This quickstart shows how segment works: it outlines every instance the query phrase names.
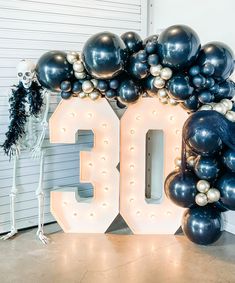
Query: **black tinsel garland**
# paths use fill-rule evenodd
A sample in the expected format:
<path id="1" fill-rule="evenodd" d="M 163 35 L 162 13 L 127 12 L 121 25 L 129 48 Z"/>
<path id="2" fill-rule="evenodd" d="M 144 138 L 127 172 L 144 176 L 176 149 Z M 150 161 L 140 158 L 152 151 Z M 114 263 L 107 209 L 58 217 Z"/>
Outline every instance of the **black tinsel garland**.
<path id="1" fill-rule="evenodd" d="M 43 104 L 42 87 L 36 82 L 32 82 L 31 88 L 25 89 L 22 83 L 12 88 L 12 92 L 8 102 L 10 107 L 9 112 L 10 123 L 6 135 L 6 139 L 2 146 L 5 154 L 11 158 L 15 153 L 13 146 L 16 145 L 19 139 L 22 138 L 25 133 L 25 125 L 28 115 L 32 115 L 36 117 L 40 112 L 42 108 Z M 27 115 L 25 108 L 25 105 L 27 98 L 30 105 L 29 112 Z"/>

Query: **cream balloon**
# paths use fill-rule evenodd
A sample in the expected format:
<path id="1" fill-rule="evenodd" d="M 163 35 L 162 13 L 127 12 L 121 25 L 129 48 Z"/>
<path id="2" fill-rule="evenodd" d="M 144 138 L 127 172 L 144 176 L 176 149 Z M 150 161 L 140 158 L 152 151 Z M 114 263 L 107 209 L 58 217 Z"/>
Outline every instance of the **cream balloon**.
<path id="1" fill-rule="evenodd" d="M 201 193 L 197 194 L 195 198 L 195 202 L 200 206 L 204 206 L 208 203 L 207 196 L 205 194 Z"/>
<path id="2" fill-rule="evenodd" d="M 210 183 L 208 181 L 204 180 L 199 180 L 201 181 L 198 181 L 196 186 L 198 191 L 202 193 L 206 193 L 210 188 Z"/>

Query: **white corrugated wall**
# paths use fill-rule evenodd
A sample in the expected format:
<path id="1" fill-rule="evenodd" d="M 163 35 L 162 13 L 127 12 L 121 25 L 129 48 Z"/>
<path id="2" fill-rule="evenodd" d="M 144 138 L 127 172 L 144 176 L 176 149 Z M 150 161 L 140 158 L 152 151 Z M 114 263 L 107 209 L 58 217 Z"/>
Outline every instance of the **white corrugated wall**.
<path id="1" fill-rule="evenodd" d="M 0 0 L 0 145 L 4 140 L 4 135 L 7 130 L 8 122 L 8 115 L 7 96 L 10 86 L 17 81 L 15 67 L 21 58 L 30 59 L 36 62 L 43 53 L 49 50 L 75 50 L 80 51 L 84 43 L 90 35 L 106 30 L 119 34 L 129 30 L 135 31 L 144 37 L 147 32 L 147 1 L 141 0 L 59 0 Z M 50 222 L 53 218 L 49 211 L 49 197 L 50 189 L 55 186 L 77 186 L 79 181 L 79 150 L 83 150 L 92 146 L 92 136 L 85 132 L 79 134 L 78 145 L 50 145 L 47 137 L 44 145 L 47 149 L 46 163 L 45 168 L 46 172 L 44 186 L 46 190 L 45 221 Z M 28 154 L 23 154 L 20 163 L 17 182 L 19 189 L 16 207 L 17 229 L 37 225 L 37 201 L 35 197 L 35 191 L 37 186 L 39 163 L 30 159 Z M 0 148 L 0 233 L 8 231 L 10 226 L 9 217 L 9 194 L 12 182 L 12 164 Z M 54 110 L 60 98 L 52 95 L 50 113 Z"/>

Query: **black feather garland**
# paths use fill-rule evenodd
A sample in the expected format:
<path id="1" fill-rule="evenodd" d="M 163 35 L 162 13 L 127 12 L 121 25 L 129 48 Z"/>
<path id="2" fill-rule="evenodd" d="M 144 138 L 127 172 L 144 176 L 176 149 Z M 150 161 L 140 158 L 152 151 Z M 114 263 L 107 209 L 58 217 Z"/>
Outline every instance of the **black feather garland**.
<path id="1" fill-rule="evenodd" d="M 11 95 L 9 99 L 9 107 L 10 105 L 9 113 L 10 123 L 6 135 L 6 139 L 2 146 L 5 154 L 11 158 L 15 153 L 15 147 L 14 147 L 17 143 L 19 139 L 23 137 L 25 133 L 25 124 L 27 120 L 27 117 L 32 115 L 36 117 L 40 112 L 42 108 L 43 104 L 42 87 L 36 82 L 32 82 L 31 88 L 25 89 L 22 84 L 23 83 L 19 83 L 19 85 L 13 87 Z M 28 100 L 30 106 L 28 115 L 26 112 L 25 104 Z"/>

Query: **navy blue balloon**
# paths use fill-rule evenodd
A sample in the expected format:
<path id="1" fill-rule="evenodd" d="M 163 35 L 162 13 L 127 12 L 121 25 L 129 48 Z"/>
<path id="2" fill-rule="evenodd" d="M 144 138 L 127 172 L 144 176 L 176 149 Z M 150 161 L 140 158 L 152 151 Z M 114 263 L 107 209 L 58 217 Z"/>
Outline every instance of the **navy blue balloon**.
<path id="1" fill-rule="evenodd" d="M 223 164 L 224 162 L 225 166 L 233 172 L 235 172 L 235 150 L 229 149 L 225 151 L 222 156 Z"/>
<path id="2" fill-rule="evenodd" d="M 189 75 L 191 76 L 195 76 L 199 74 L 200 74 L 200 67 L 196 65 L 194 66 L 192 66 L 189 70 Z"/>
<path id="3" fill-rule="evenodd" d="M 132 103 L 138 100 L 140 96 L 140 90 L 139 88 L 134 81 L 130 79 L 126 79 L 121 82 L 119 87 L 117 91 L 120 102 L 124 104 L 127 103 Z"/>
<path id="4" fill-rule="evenodd" d="M 215 81 L 212 77 L 208 77 L 207 79 L 206 77 L 206 81 L 204 87 L 205 85 L 205 88 L 209 89 L 213 87 L 215 83 Z"/>
<path id="5" fill-rule="evenodd" d="M 189 79 L 188 77 L 182 74 L 180 74 L 172 77 L 168 82 L 168 88 L 170 92 L 171 96 L 173 96 L 174 99 L 181 101 L 186 99 L 190 97 L 192 94 L 194 90 L 194 88 L 190 86 Z"/>
<path id="6" fill-rule="evenodd" d="M 226 173 L 219 178 L 216 184 L 216 188 L 219 190 L 221 195 L 220 200 L 224 207 L 231 210 L 235 210 L 235 173 Z"/>
<path id="7" fill-rule="evenodd" d="M 41 85 L 46 88 L 51 90 L 52 91 L 61 91 L 60 86 L 62 82 L 67 80 L 71 80 L 73 76 L 73 68 L 71 64 L 67 61 L 67 55 L 65 52 L 59 51 L 49 51 L 42 55 L 38 61 L 36 68 L 36 72 L 37 78 Z"/>
<path id="8" fill-rule="evenodd" d="M 145 91 L 146 91 L 148 95 L 152 97 L 157 95 L 158 89 L 155 87 L 153 82 L 154 82 L 155 77 L 151 75 L 150 75 L 145 79 L 143 81 L 143 87 Z"/>
<path id="9" fill-rule="evenodd" d="M 193 85 L 198 88 L 202 88 L 204 86 L 206 82 L 206 78 L 200 74 L 196 75 L 195 75 L 192 80 Z"/>
<path id="10" fill-rule="evenodd" d="M 220 101 L 220 100 L 225 98 L 230 99 L 234 97 L 235 93 L 235 83 L 232 81 L 230 79 L 219 84 L 218 87 L 217 91 L 215 95 L 216 101 Z"/>
<path id="11" fill-rule="evenodd" d="M 108 83 L 104 80 L 98 80 L 97 89 L 101 91 L 102 92 L 104 92 L 108 90 Z"/>
<path id="12" fill-rule="evenodd" d="M 203 66 L 208 63 L 214 66 L 214 70 L 213 77 L 217 79 L 218 80 L 224 80 L 228 78 L 232 73 L 234 69 L 234 55 L 232 50 L 226 44 L 219 42 L 210 42 L 202 47 L 197 61 L 200 66 Z"/>
<path id="13" fill-rule="evenodd" d="M 214 111 L 198 111 L 190 116 L 186 121 L 183 128 L 183 137 L 185 141 L 189 148 L 198 154 L 205 156 L 212 155 L 218 153 L 222 148 L 223 143 L 222 142 L 222 137 L 227 129 L 224 125 L 226 119 L 223 115 Z"/>
<path id="14" fill-rule="evenodd" d="M 143 50 L 139 51 L 136 55 L 136 59 L 141 62 L 144 63 L 146 63 L 148 59 L 148 55 L 145 50 Z"/>
<path id="15" fill-rule="evenodd" d="M 207 63 L 201 67 L 201 71 L 203 75 L 208 76 L 212 76 L 214 74 L 215 68 L 211 63 Z"/>
<path id="16" fill-rule="evenodd" d="M 125 44 L 122 39 L 118 36 L 112 33 L 108 32 L 103 32 L 96 34 L 89 38 L 86 42 L 83 48 L 82 53 L 82 59 L 84 63 L 85 67 L 89 74 L 91 74 L 94 78 L 101 79 L 112 79 L 123 71 L 127 57 L 127 52 Z"/>
<path id="17" fill-rule="evenodd" d="M 138 53 L 134 54 L 130 57 L 130 59 L 128 69 L 129 73 L 133 78 L 140 79 L 146 78 L 149 74 L 149 65 L 147 63 L 143 63 L 139 61 L 138 57 Z"/>
<path id="18" fill-rule="evenodd" d="M 210 92 L 216 95 L 218 93 L 220 86 L 219 88 L 219 84 L 215 83 L 209 90 L 210 90 Z"/>
<path id="19" fill-rule="evenodd" d="M 167 176 L 164 186 L 165 192 L 168 198 L 177 205 L 183 207 L 191 207 L 196 204 L 195 203 L 195 197 L 197 193 L 196 184 L 198 180 L 196 176 L 192 173 L 186 171 L 183 176 L 181 173 L 182 172 L 174 171 Z"/>
<path id="20" fill-rule="evenodd" d="M 142 49 L 143 45 L 141 37 L 136 33 L 131 31 L 130 31 L 121 35 L 121 38 L 124 42 L 130 54 L 137 52 Z"/>
<path id="21" fill-rule="evenodd" d="M 214 101 L 215 98 L 213 94 L 208 90 L 203 90 L 199 92 L 198 96 L 198 100 L 203 104 L 209 103 Z"/>
<path id="22" fill-rule="evenodd" d="M 72 96 L 72 92 L 68 92 L 62 91 L 61 93 L 61 97 L 64 99 L 68 99 Z"/>
<path id="23" fill-rule="evenodd" d="M 109 82 L 109 87 L 112 89 L 116 90 L 117 89 L 119 85 L 119 81 L 116 79 L 114 79 Z"/>
<path id="24" fill-rule="evenodd" d="M 189 99 L 184 100 L 181 104 L 182 108 L 183 108 L 190 111 L 190 112 L 192 111 L 196 111 L 200 106 L 201 105 L 198 99 L 198 97 L 196 93 L 195 93 L 188 98 Z"/>
<path id="25" fill-rule="evenodd" d="M 222 231 L 221 222 L 221 213 L 217 209 L 208 207 L 197 207 L 186 210 L 183 216 L 182 223 L 182 228 L 184 233 L 189 240 L 197 244 L 204 245 L 208 245 L 213 243 L 219 239 L 221 235 Z"/>
<path id="26" fill-rule="evenodd" d="M 77 81 L 73 83 L 72 92 L 75 93 L 79 93 L 82 89 L 82 84 L 78 81 Z"/>
<path id="27" fill-rule="evenodd" d="M 217 159 L 212 157 L 198 156 L 195 163 L 194 167 L 194 171 L 198 178 L 201 179 L 210 181 L 215 179 L 217 178 L 220 171 L 220 164 L 217 160 Z"/>
<path id="28" fill-rule="evenodd" d="M 115 90 L 111 89 L 110 89 L 105 92 L 105 96 L 110 99 L 116 97 L 117 96 L 117 92 Z"/>
<path id="29" fill-rule="evenodd" d="M 145 49 L 148 54 L 152 54 L 157 53 L 158 47 L 158 43 L 156 41 L 152 41 L 147 43 L 146 44 Z"/>
<path id="30" fill-rule="evenodd" d="M 154 66 L 158 65 L 159 61 L 159 58 L 157 54 L 152 54 L 148 56 L 148 64 L 152 66 Z"/>
<path id="31" fill-rule="evenodd" d="M 71 91 L 71 86 L 72 88 L 71 83 L 70 81 L 63 81 L 60 86 L 60 88 L 62 91 L 69 92 Z"/>
<path id="32" fill-rule="evenodd" d="M 190 66 L 196 59 L 199 53 L 200 47 L 201 47 L 199 38 L 195 31 L 189 27 L 184 25 L 175 25 L 169 27 L 162 32 L 159 36 L 158 41 L 158 51 L 162 64 L 169 67 L 177 69 L 181 69 Z"/>
<path id="33" fill-rule="evenodd" d="M 148 42 L 153 42 L 153 41 L 157 42 L 159 35 L 155 34 L 154 35 L 148 36 L 148 37 L 144 39 L 143 43 L 144 47 Z"/>

